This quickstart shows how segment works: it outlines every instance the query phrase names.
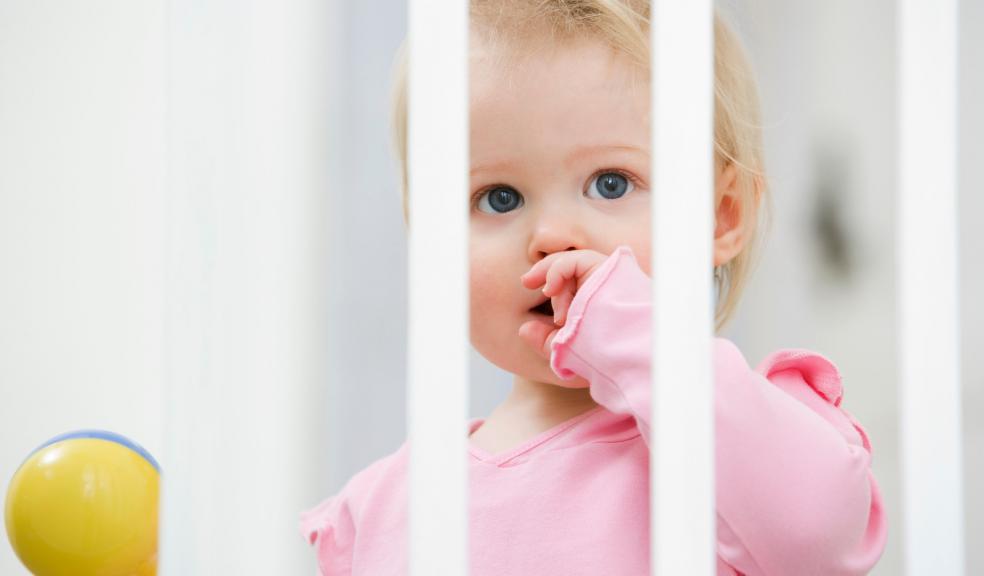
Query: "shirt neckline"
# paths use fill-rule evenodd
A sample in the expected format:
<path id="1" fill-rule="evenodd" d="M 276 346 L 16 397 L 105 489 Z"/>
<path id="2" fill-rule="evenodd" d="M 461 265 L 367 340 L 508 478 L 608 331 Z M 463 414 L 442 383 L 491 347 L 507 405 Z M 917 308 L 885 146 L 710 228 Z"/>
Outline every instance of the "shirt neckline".
<path id="1" fill-rule="evenodd" d="M 468 439 L 468 444 L 471 455 L 480 461 L 496 466 L 500 466 L 521 455 L 529 452 L 592 416 L 604 410 L 604 406 L 600 405 L 568 419 L 536 435 L 524 442 L 510 449 L 494 454 L 478 446 Z M 484 423 L 485 418 L 474 418 L 469 421 L 468 432 L 469 436 Z"/>

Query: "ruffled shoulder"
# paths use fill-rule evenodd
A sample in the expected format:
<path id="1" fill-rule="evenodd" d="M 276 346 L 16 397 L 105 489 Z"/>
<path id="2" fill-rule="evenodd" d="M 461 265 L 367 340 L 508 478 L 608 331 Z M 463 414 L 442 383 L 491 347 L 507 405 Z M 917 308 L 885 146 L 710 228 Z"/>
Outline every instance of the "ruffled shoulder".
<path id="1" fill-rule="evenodd" d="M 806 383 L 822 397 L 835 406 L 839 406 L 843 396 L 843 389 L 841 377 L 838 369 L 830 360 L 818 353 L 803 349 L 781 349 L 767 356 L 757 367 L 756 371 L 768 378 L 773 374 L 784 370 L 795 369 L 799 371 Z"/>
<path id="2" fill-rule="evenodd" d="M 835 408 L 841 419 L 845 419 L 849 428 L 853 428 L 860 440 L 861 445 L 870 453 L 872 448 L 869 436 L 859 421 L 849 412 L 841 407 L 844 393 L 841 374 L 833 362 L 819 353 L 804 349 L 780 349 L 767 356 L 755 370 L 773 382 L 773 375 L 790 370 L 797 371 L 805 383 L 822 398 Z"/>
<path id="3" fill-rule="evenodd" d="M 302 512 L 300 527 L 302 535 L 310 545 L 315 547 L 319 573 L 323 575 L 348 574 L 351 569 L 355 536 L 355 526 L 347 490 L 343 489 L 340 493 L 326 499 L 313 508 Z"/>
<path id="4" fill-rule="evenodd" d="M 405 460 L 407 445 L 405 441 L 398 451 L 374 462 L 351 477 L 342 489 L 336 494 L 323 500 L 313 508 L 303 511 L 300 516 L 300 532 L 310 546 L 315 547 L 320 574 L 330 576 L 350 574 L 359 525 L 366 503 L 380 479 Z"/>
<path id="5" fill-rule="evenodd" d="M 342 515 L 348 515 L 347 496 L 343 490 L 338 494 L 323 500 L 316 506 L 301 513 L 300 531 L 310 546 L 314 545 L 327 536 L 334 537 Z"/>

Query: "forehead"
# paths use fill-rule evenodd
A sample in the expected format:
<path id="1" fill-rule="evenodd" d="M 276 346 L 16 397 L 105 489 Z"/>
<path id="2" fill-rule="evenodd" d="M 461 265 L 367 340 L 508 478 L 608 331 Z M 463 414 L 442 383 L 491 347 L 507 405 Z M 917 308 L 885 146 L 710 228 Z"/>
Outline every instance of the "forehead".
<path id="1" fill-rule="evenodd" d="M 602 40 L 578 39 L 559 44 L 533 43 L 505 52 L 477 39 L 472 44 L 470 63 L 470 141 L 473 164 L 536 157 L 542 160 L 545 154 L 565 155 L 574 149 L 595 145 L 622 145 L 648 149 L 649 129 L 649 84 L 642 71 L 624 55 L 616 52 Z"/>

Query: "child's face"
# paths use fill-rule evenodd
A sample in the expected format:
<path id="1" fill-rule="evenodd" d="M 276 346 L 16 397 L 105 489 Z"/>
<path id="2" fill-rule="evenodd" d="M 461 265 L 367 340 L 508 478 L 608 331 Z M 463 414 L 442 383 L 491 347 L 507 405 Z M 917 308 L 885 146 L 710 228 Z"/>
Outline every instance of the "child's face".
<path id="1" fill-rule="evenodd" d="M 519 326 L 533 317 L 530 308 L 543 300 L 541 292 L 523 287 L 519 277 L 546 254 L 571 249 L 591 249 L 607 255 L 623 243 L 633 250 L 640 266 L 648 273 L 650 257 L 649 126 L 649 83 L 624 55 L 616 55 L 601 40 L 584 40 L 553 51 L 537 50 L 520 67 L 491 63 L 487 49 L 473 36 L 470 88 L 470 142 L 471 170 L 469 195 L 475 195 L 470 213 L 471 341 L 478 351 L 495 364 L 523 378 L 566 386 L 585 385 L 576 381 L 562 381 L 549 369 L 549 364 L 518 337 Z"/>

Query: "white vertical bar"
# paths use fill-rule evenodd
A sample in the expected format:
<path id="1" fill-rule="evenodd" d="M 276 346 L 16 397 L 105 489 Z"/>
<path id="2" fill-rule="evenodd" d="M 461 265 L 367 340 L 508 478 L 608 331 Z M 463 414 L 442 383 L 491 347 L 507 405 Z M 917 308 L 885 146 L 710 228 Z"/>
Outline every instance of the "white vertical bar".
<path id="1" fill-rule="evenodd" d="M 410 0 L 408 17 L 409 67 L 408 71 L 409 249 L 408 421 L 410 449 L 410 574 L 417 576 L 466 574 L 468 553 L 467 498 L 467 434 L 468 270 L 467 266 L 468 108 L 467 97 L 468 1 Z"/>
<path id="2" fill-rule="evenodd" d="M 901 0 L 899 4 L 899 209 L 897 253 L 898 272 L 899 364 L 901 403 L 900 435 L 902 442 L 904 545 L 907 574 L 951 576 L 964 574 L 959 354 L 956 185 L 957 0 Z"/>
<path id="3" fill-rule="evenodd" d="M 651 556 L 656 574 L 712 575 L 716 569 L 714 476 L 713 397 L 711 362 L 711 339 L 713 332 L 712 244 L 713 184 L 713 14 L 710 0 L 685 1 L 654 0 L 652 21 L 652 167 L 655 195 L 652 206 L 653 334 L 653 409 L 654 435 L 651 463 Z M 687 441 L 682 443 L 678 431 L 686 429 Z"/>
<path id="4" fill-rule="evenodd" d="M 161 575 L 300 574 L 311 568 L 311 556 L 298 535 L 299 512 L 324 493 L 316 486 L 324 435 L 317 433 L 324 383 L 326 255 L 324 145 L 326 4 L 322 0 L 246 3 L 229 0 L 172 0 L 168 2 L 167 187 L 165 442 L 163 469 L 160 571 Z"/>

